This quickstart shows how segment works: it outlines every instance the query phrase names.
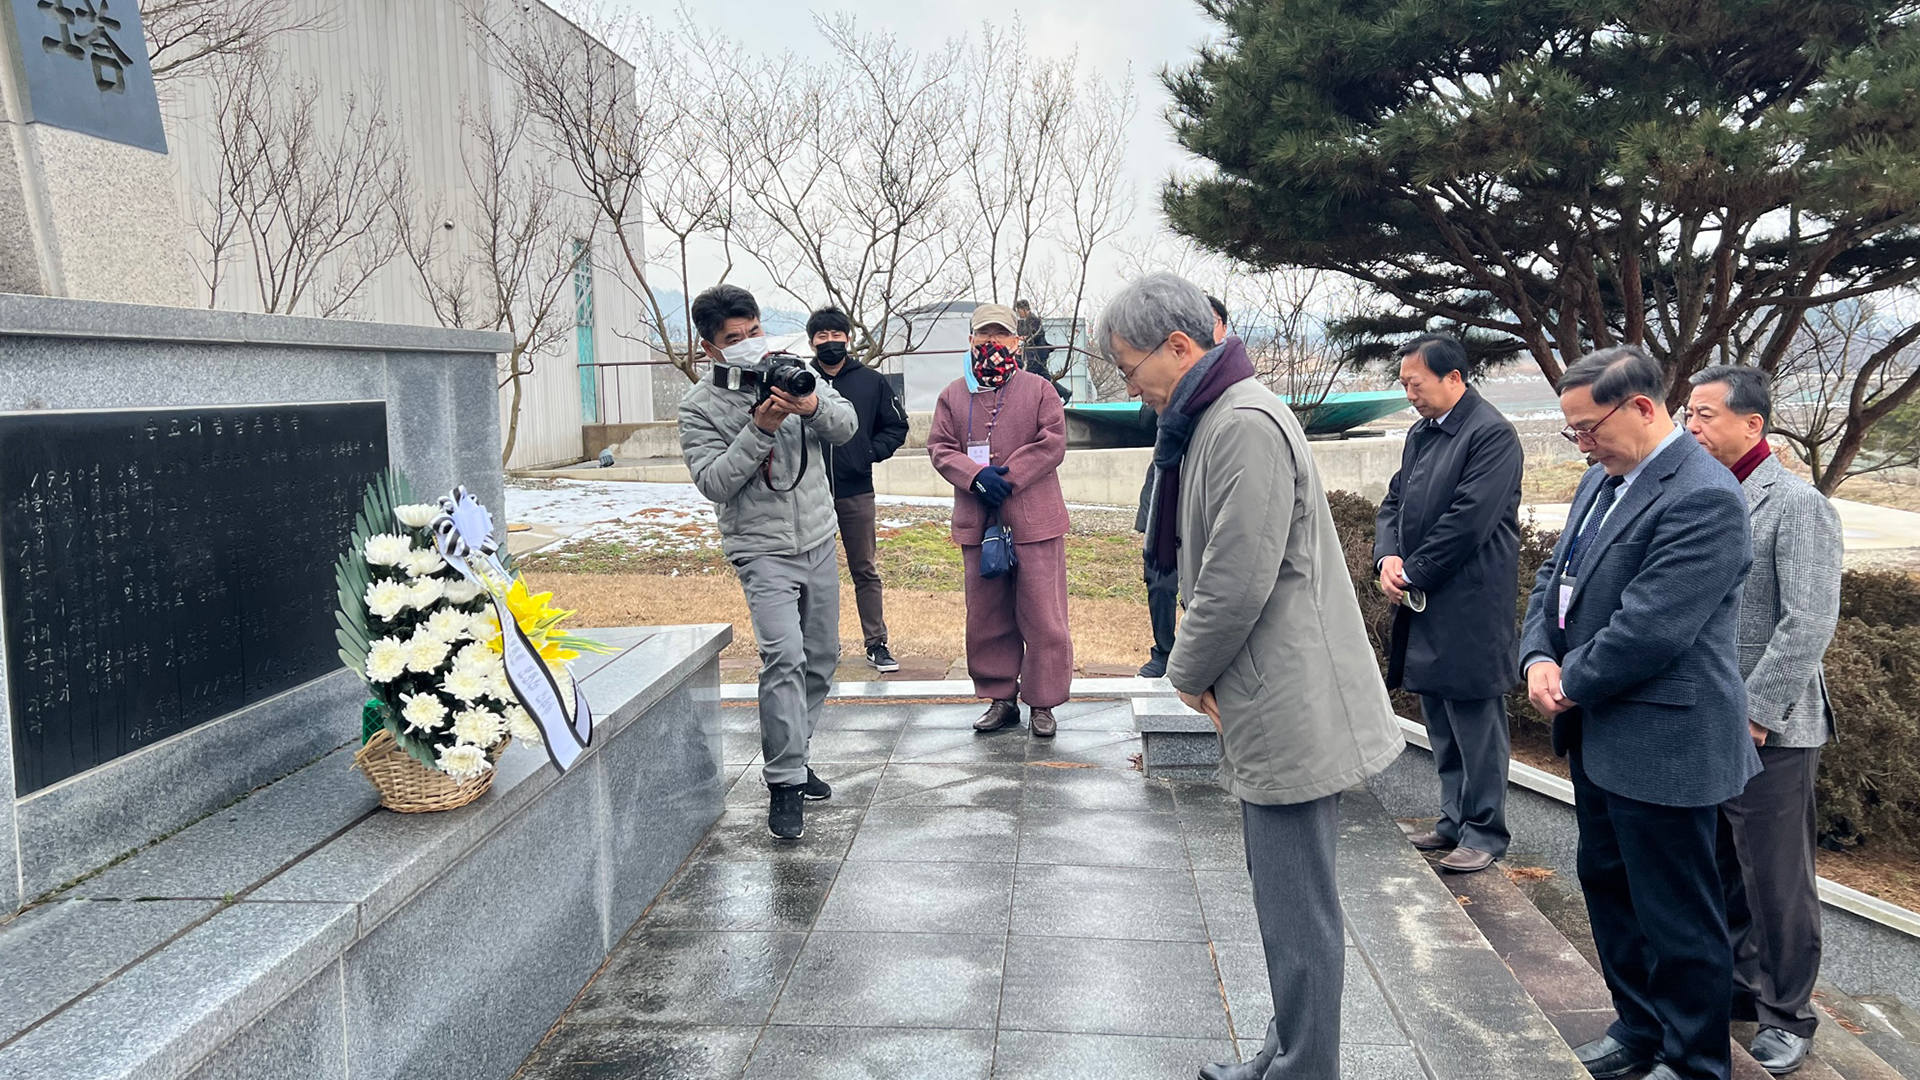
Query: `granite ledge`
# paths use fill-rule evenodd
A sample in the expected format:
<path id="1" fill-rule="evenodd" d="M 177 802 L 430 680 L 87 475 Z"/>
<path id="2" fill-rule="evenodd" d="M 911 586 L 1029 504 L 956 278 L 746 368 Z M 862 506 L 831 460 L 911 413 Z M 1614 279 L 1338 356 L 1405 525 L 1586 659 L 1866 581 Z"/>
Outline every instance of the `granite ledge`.
<path id="1" fill-rule="evenodd" d="M 1217 730 L 1210 718 L 1189 708 L 1177 698 L 1163 697 L 1135 697 L 1131 703 L 1136 729 L 1143 733 L 1198 733 L 1211 736 L 1217 734 Z"/>
<path id="2" fill-rule="evenodd" d="M 0 293 L 0 337 L 42 337 L 238 345 L 263 345 L 425 353 L 467 353 L 496 354 L 511 351 L 513 340 L 510 334 L 437 327 L 132 304 Z"/>

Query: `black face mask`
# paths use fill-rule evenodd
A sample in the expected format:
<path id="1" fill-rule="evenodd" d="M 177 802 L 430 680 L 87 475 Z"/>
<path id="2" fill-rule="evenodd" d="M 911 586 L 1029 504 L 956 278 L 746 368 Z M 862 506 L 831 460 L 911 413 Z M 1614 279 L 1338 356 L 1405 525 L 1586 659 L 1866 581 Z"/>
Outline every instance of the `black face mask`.
<path id="1" fill-rule="evenodd" d="M 844 342 L 830 341 L 816 346 L 814 350 L 815 359 L 821 366 L 830 368 L 839 366 L 846 361 L 848 354 L 848 344 Z"/>

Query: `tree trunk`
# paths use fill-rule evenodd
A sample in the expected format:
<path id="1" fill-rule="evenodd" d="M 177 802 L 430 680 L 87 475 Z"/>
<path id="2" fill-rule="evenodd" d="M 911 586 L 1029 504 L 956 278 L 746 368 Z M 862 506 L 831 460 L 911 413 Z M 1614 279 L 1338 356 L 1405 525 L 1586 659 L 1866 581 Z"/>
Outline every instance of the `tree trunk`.
<path id="1" fill-rule="evenodd" d="M 514 452 L 517 439 L 517 430 L 520 417 L 523 392 L 523 376 L 518 367 L 518 349 L 513 356 L 513 366 L 510 378 L 512 392 L 510 400 L 507 431 L 501 461 L 504 468 Z"/>

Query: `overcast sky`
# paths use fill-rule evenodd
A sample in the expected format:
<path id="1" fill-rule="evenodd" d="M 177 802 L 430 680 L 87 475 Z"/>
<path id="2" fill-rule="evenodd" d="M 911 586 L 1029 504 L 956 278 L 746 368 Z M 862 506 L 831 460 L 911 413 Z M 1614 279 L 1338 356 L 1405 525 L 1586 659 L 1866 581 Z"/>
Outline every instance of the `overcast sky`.
<path id="1" fill-rule="evenodd" d="M 1133 228 L 1137 232 L 1157 232 L 1164 228 L 1156 200 L 1160 183 L 1190 158 L 1174 142 L 1164 116 L 1168 98 L 1157 77 L 1164 65 L 1185 65 L 1215 28 L 1191 0 L 1109 0 L 1095 5 L 1084 0 L 1031 0 L 1019 5 L 933 4 L 918 0 L 860 0 L 811 7 L 782 0 L 700 0 L 695 10 L 702 24 L 716 26 L 754 52 L 824 53 L 825 47 L 814 26 L 814 13 L 852 13 L 864 29 L 889 29 L 920 48 L 929 49 L 963 36 L 977 38 L 982 20 L 1009 26 L 1017 16 L 1027 29 L 1030 46 L 1036 53 L 1064 58 L 1078 48 L 1083 66 L 1116 80 L 1131 65 L 1139 107 L 1129 135 L 1129 171 L 1138 201 Z M 644 15 L 671 22 L 678 0 L 611 0 Z M 757 292 L 766 284 L 751 267 L 737 267 L 733 279 Z M 1110 254 L 1103 278 L 1114 276 Z M 696 270 L 693 292 L 703 287 Z"/>

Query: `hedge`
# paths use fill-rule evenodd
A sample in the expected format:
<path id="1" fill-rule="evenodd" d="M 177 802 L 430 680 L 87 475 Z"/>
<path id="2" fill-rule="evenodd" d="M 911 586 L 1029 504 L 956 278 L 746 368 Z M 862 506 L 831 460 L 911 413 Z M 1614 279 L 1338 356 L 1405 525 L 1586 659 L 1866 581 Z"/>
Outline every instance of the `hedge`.
<path id="1" fill-rule="evenodd" d="M 1920 579 L 1900 571 L 1847 571 L 1843 576 L 1840 626 L 1824 660 L 1838 735 L 1823 751 L 1817 792 L 1822 843 L 1835 849 L 1871 843 L 1875 848 L 1920 856 L 1920 628 Z M 1392 608 L 1378 588 L 1371 558 L 1376 505 L 1362 497 L 1337 490 L 1328 495 L 1362 613 L 1383 673 Z M 1516 622 L 1524 617 L 1527 595 L 1538 567 L 1549 558 L 1559 533 L 1522 524 L 1520 562 L 1521 573 Z M 1518 734 L 1544 735 L 1548 723 L 1531 707 L 1521 686 L 1508 694 L 1508 712 Z M 1419 716 L 1415 697 L 1398 692 L 1393 703 L 1403 716 Z"/>

